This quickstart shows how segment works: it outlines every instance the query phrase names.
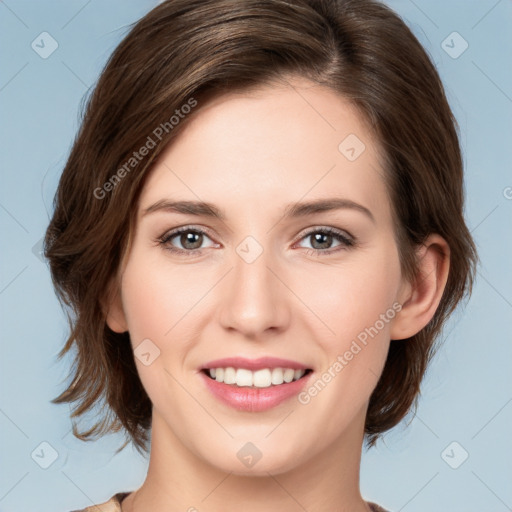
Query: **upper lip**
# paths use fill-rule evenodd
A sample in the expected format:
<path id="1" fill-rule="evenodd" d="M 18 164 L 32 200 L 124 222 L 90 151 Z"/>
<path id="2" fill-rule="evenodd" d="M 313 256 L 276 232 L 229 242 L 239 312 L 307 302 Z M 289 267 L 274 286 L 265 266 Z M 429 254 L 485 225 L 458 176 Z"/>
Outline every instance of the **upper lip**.
<path id="1" fill-rule="evenodd" d="M 202 370 L 216 368 L 228 368 L 226 367 L 242 368 L 254 371 L 269 368 L 285 368 L 306 370 L 310 367 L 296 361 L 268 356 L 256 359 L 249 359 L 241 357 L 232 357 L 219 359 L 209 362 L 201 368 L 204 369 Z"/>

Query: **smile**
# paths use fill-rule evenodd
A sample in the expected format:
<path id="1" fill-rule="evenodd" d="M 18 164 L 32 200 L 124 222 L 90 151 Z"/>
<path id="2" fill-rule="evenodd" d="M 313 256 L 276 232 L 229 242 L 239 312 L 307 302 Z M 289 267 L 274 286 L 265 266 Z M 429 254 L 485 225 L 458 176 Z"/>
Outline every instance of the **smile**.
<path id="1" fill-rule="evenodd" d="M 199 374 L 208 389 L 214 397 L 224 404 L 239 411 L 252 412 L 262 412 L 276 407 L 285 401 L 300 393 L 314 370 L 294 361 L 268 357 L 255 360 L 240 358 L 229 358 L 214 361 L 201 368 Z"/>
<path id="2" fill-rule="evenodd" d="M 296 381 L 303 377 L 309 370 L 285 368 L 268 368 L 252 371 L 250 369 L 229 367 L 225 368 L 220 367 L 210 369 L 205 371 L 210 378 L 222 383 L 230 385 L 234 385 L 240 387 L 247 387 L 266 388 Z"/>

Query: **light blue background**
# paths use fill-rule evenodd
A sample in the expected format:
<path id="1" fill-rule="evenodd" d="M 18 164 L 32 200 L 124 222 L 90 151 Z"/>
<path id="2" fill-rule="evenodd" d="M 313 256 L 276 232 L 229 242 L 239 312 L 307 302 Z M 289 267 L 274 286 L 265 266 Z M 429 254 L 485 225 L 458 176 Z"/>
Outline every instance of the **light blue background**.
<path id="1" fill-rule="evenodd" d="M 71 359 L 55 360 L 67 334 L 67 324 L 53 291 L 47 267 L 37 256 L 37 248 L 47 225 L 55 188 L 78 126 L 80 104 L 88 88 L 94 84 L 107 57 L 127 31 L 129 25 L 157 4 L 154 0 L 67 0 L 37 1 L 9 0 L 0 4 L 0 47 L 1 169 L 0 206 L 1 241 L 0 297 L 2 342 L 0 420 L 0 511 L 5 512 L 64 512 L 104 501 L 116 492 L 136 489 L 145 478 L 146 462 L 130 446 L 114 457 L 123 437 L 112 435 L 90 444 L 76 440 L 70 432 L 69 407 L 52 405 L 49 401 L 61 392 Z M 418 414 L 407 429 L 402 424 L 388 434 L 383 442 L 363 456 L 361 482 L 363 495 L 396 512 L 500 512 L 512 509 L 512 378 L 510 368 L 512 357 L 512 273 L 510 269 L 512 250 L 512 157 L 511 121 L 512 117 L 512 3 L 508 0 L 414 0 L 394 0 L 386 2 L 402 16 L 435 60 L 460 127 L 466 167 L 467 219 L 480 251 L 481 262 L 472 300 L 455 314 L 444 331 L 444 344 L 425 379 Z M 32 460 L 31 453 L 44 440 L 58 451 L 58 459 L 45 471 Z M 30 47 L 33 40 L 46 30 L 60 45 L 50 57 L 44 60 Z M 455 440 L 470 456 L 458 469 L 452 469 L 440 455 Z M 455 60 L 440 45 L 455 30 L 470 44 L 467 50 Z M 450 453 L 452 465 L 462 455 L 461 447 Z"/>

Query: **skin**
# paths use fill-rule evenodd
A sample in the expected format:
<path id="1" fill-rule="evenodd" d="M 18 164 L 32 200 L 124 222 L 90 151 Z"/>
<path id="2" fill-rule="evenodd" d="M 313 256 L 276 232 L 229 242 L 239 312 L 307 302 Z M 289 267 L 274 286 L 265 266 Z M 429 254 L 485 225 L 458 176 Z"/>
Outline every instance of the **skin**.
<path id="1" fill-rule="evenodd" d="M 148 474 L 144 484 L 121 503 L 123 512 L 198 510 L 202 512 L 259 511 L 362 512 L 370 509 L 359 492 L 359 471 L 365 416 L 370 396 L 384 367 L 390 340 L 411 337 L 433 317 L 445 286 L 449 264 L 449 248 L 442 238 L 433 234 L 418 251 L 423 278 L 411 283 L 402 277 L 388 194 L 382 176 L 378 145 L 356 110 L 335 92 L 296 77 L 286 83 L 263 86 L 250 92 L 223 95 L 206 104 L 158 159 L 141 193 L 134 241 L 121 267 L 108 310 L 107 324 L 116 332 L 129 331 L 133 348 L 149 337 L 161 353 L 148 367 L 135 357 L 138 373 L 153 404 L 152 441 Z M 308 404 L 301 404 L 295 397 L 266 412 L 240 412 L 218 401 L 206 388 L 198 370 L 210 360 L 231 356 L 256 358 L 267 355 L 300 361 L 314 370 L 310 382 L 316 381 L 350 346 L 357 335 L 373 324 L 395 303 L 403 307 Z M 350 207 L 292 219 L 282 218 L 286 204 L 335 197 L 347 199 L 367 208 L 374 218 Z M 161 210 L 143 215 L 147 208 L 164 199 L 212 202 L 225 213 L 225 220 Z M 178 235 L 164 245 L 157 240 L 172 229 L 187 225 L 209 231 L 196 244 Z M 318 241 L 306 229 L 333 227 L 357 240 L 354 246 L 346 246 L 334 237 Z M 337 148 L 348 134 L 356 134 L 366 149 L 351 162 Z M 237 254 L 237 246 L 250 234 L 264 251 L 250 264 Z M 248 441 L 257 446 L 263 457 L 251 468 L 243 466 L 236 454 Z M 165 248 L 171 246 L 186 251 L 201 246 L 200 255 L 175 254 Z"/>

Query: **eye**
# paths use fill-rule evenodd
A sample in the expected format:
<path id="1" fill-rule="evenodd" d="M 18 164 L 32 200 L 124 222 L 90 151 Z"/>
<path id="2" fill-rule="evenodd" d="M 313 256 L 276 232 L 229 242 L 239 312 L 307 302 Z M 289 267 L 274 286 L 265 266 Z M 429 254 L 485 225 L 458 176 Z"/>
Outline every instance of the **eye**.
<path id="1" fill-rule="evenodd" d="M 343 231 L 329 227 L 316 227 L 304 234 L 300 240 L 305 240 L 310 239 L 312 247 L 311 249 L 306 248 L 308 254 L 317 256 L 330 254 L 345 250 L 356 245 L 355 238 Z M 168 251 L 181 255 L 200 255 L 205 247 L 201 247 L 206 239 L 212 240 L 204 229 L 185 226 L 170 231 L 166 233 L 158 239 L 158 243 L 164 247 Z M 338 245 L 333 250 L 332 247 L 334 241 L 338 241 Z M 208 248 L 216 245 L 213 242 Z M 177 243 L 182 247 L 176 247 Z"/>
<path id="2" fill-rule="evenodd" d="M 192 228 L 188 226 L 185 226 L 171 231 L 164 234 L 158 241 L 165 249 L 175 253 L 191 255 L 189 254 L 200 254 L 202 251 L 202 246 L 205 238 L 209 238 L 204 230 L 197 228 Z M 176 244 L 180 244 L 181 248 L 176 246 Z"/>
<path id="3" fill-rule="evenodd" d="M 355 239 L 350 235 L 337 229 L 329 227 L 323 227 L 321 228 L 314 228 L 307 232 L 300 240 L 311 240 L 311 244 L 312 248 L 307 251 L 308 254 L 317 255 L 325 255 L 334 253 L 355 246 Z M 338 242 L 337 248 L 331 249 L 334 241 Z"/>

